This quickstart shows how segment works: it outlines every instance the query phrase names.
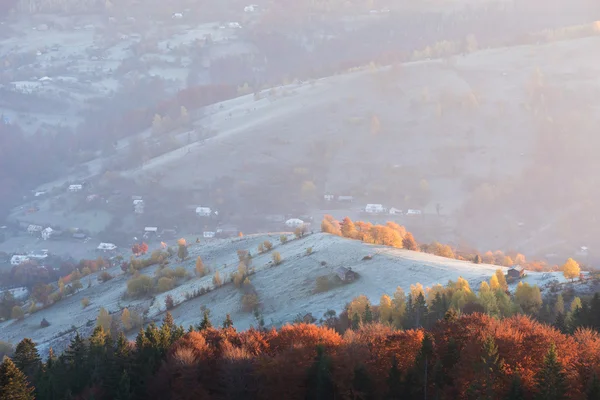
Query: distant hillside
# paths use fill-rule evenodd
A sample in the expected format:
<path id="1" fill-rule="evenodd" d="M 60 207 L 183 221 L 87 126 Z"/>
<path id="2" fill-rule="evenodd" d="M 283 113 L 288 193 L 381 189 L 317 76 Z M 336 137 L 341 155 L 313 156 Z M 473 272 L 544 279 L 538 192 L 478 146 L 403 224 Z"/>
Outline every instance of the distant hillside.
<path id="1" fill-rule="evenodd" d="M 280 234 L 258 235 L 194 244 L 188 247 L 189 257 L 185 262 L 179 262 L 175 253 L 164 261 L 169 264 L 148 266 L 138 272 L 158 283 L 159 277 L 181 275 L 181 266 L 190 277 L 162 282 L 166 284 L 176 282 L 176 286 L 161 292 L 153 291 L 137 298 L 126 297 L 128 282 L 134 277 L 129 273 L 123 273 L 119 266 L 81 278 L 82 288 L 76 293 L 65 296 L 54 304 L 28 315 L 21 321 L 9 320 L 0 324 L 3 340 L 16 343 L 24 337 L 30 337 L 40 345 L 40 350 L 45 353 L 51 346 L 57 351 L 62 351 L 77 329 L 81 334 L 91 334 L 100 309 L 104 308 L 118 320 L 124 308 L 144 316 L 146 322 L 162 320 L 169 295 L 175 307 L 170 310 L 177 323 L 187 326 L 199 323 L 202 309 L 210 309 L 211 317 L 216 324 L 221 324 L 228 313 L 234 319 L 236 328 L 245 329 L 257 322 L 251 310 L 246 310 L 245 296 L 255 294 L 266 326 L 280 326 L 308 313 L 320 319 L 329 309 L 340 313 L 355 296 L 364 295 L 375 305 L 383 294 L 392 295 L 398 286 L 407 292 L 412 284 L 420 283 L 427 288 L 463 277 L 475 290 L 482 281 L 489 279 L 498 267 L 443 258 L 424 253 L 373 245 L 326 234 L 314 233 L 298 240 L 291 234 L 282 235 L 289 240 L 282 244 Z M 544 288 L 554 281 L 565 281 L 561 273 L 529 273 L 523 280 Z M 247 283 L 236 285 L 231 282 L 246 251 L 250 256 Z M 337 276 L 339 267 L 347 267 L 359 276 L 354 282 L 342 284 Z M 199 255 L 208 273 L 204 276 L 196 276 L 195 267 Z M 259 254 L 258 249 L 266 240 L 273 244 L 272 249 Z M 114 277 L 104 283 L 98 279 L 105 271 Z M 224 285 L 215 287 L 214 278 L 217 271 Z M 282 261 L 278 266 L 273 263 L 275 252 L 279 253 Z M 40 330 L 40 322 L 45 319 L 51 325 Z M 324 287 L 318 286 L 324 281 Z"/>

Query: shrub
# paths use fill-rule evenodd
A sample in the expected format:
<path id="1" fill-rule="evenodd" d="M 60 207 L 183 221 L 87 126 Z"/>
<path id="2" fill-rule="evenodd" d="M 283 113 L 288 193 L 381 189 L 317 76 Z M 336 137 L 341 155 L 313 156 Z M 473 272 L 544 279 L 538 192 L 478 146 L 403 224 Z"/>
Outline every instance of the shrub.
<path id="1" fill-rule="evenodd" d="M 179 244 L 177 253 L 178 257 L 181 261 L 185 260 L 188 256 L 189 253 L 186 245 L 184 244 Z"/>
<path id="2" fill-rule="evenodd" d="M 216 271 L 212 281 L 215 287 L 218 287 L 222 285 L 222 280 L 220 276 L 218 271 Z"/>
<path id="3" fill-rule="evenodd" d="M 40 327 L 42 328 L 46 328 L 46 327 L 50 326 L 50 323 L 44 318 L 43 318 L 40 323 Z"/>
<path id="4" fill-rule="evenodd" d="M 49 297 L 51 303 L 55 303 L 63 299 L 63 295 L 59 290 L 58 292 L 52 293 Z"/>
<path id="5" fill-rule="evenodd" d="M 104 283 L 114 278 L 113 277 L 110 273 L 106 272 L 108 271 L 104 271 L 99 275 L 98 280 Z"/>
<path id="6" fill-rule="evenodd" d="M 287 243 L 288 239 L 287 235 L 282 235 L 281 234 L 280 239 L 281 244 L 283 244 Z"/>
<path id="7" fill-rule="evenodd" d="M 325 292 L 329 290 L 330 288 L 330 281 L 328 277 L 329 276 L 318 276 L 316 280 L 316 285 L 315 292 L 318 293 Z"/>
<path id="8" fill-rule="evenodd" d="M 80 281 L 79 279 L 75 279 L 77 280 L 73 280 L 73 282 L 71 286 L 75 294 L 78 290 L 79 290 L 83 288 L 83 286 Z"/>
<path id="9" fill-rule="evenodd" d="M 302 238 L 306 233 L 306 228 L 304 225 L 295 229 L 294 234 L 297 239 Z"/>
<path id="10" fill-rule="evenodd" d="M 243 263 L 240 263 L 236 272 L 232 274 L 232 280 L 236 288 L 240 288 L 243 282 L 246 278 L 248 274 L 248 270 L 247 266 Z"/>
<path id="11" fill-rule="evenodd" d="M 91 269 L 88 267 L 84 267 L 81 272 L 81 273 L 83 277 L 87 276 L 91 274 Z"/>
<path id="12" fill-rule="evenodd" d="M 257 308 L 259 304 L 258 294 L 254 293 L 248 293 L 243 295 L 241 300 L 242 304 L 242 310 L 245 312 L 251 312 Z"/>
<path id="13" fill-rule="evenodd" d="M 313 251 L 312 247 L 308 247 L 306 250 L 306 255 L 311 255 Z"/>
<path id="14" fill-rule="evenodd" d="M 174 272 L 174 277 L 180 279 L 186 278 L 188 277 L 188 273 L 184 266 L 180 266 L 176 268 Z"/>
<path id="15" fill-rule="evenodd" d="M 202 277 L 206 275 L 206 269 L 200 256 L 198 256 L 196 260 L 195 268 L 195 272 L 198 277 Z"/>
<path id="16" fill-rule="evenodd" d="M 281 264 L 282 260 L 282 258 L 279 252 L 276 251 L 272 253 L 272 258 L 275 265 L 277 265 Z"/>
<path id="17" fill-rule="evenodd" d="M 172 296 L 171 295 L 167 295 L 165 299 L 165 305 L 167 310 L 170 310 L 174 308 L 174 301 Z"/>
<path id="18" fill-rule="evenodd" d="M 173 289 L 175 284 L 173 279 L 171 278 L 163 277 L 158 280 L 157 285 L 157 291 L 161 293 L 168 291 L 172 289 Z"/>
<path id="19" fill-rule="evenodd" d="M 250 261 L 252 257 L 250 253 L 246 250 L 239 249 L 241 250 L 237 250 L 237 253 L 239 261 L 248 264 L 250 264 Z"/>
<path id="20" fill-rule="evenodd" d="M 18 320 L 22 320 L 24 317 L 24 313 L 21 307 L 19 306 L 14 306 L 11 311 L 11 317 L 14 319 Z"/>
<path id="21" fill-rule="evenodd" d="M 272 242 L 271 242 L 267 240 L 263 243 L 265 249 L 267 250 L 265 251 L 269 251 L 271 250 L 273 246 Z"/>
<path id="22" fill-rule="evenodd" d="M 145 275 L 141 275 L 130 279 L 127 283 L 127 292 L 129 296 L 135 297 L 139 297 L 147 295 L 152 292 L 153 284 L 153 279 Z"/>
<path id="23" fill-rule="evenodd" d="M 162 263 L 167 260 L 168 256 L 169 258 L 169 253 L 160 250 L 156 250 L 151 253 L 151 257 L 150 258 L 154 264 L 158 264 Z"/>
<path id="24" fill-rule="evenodd" d="M 89 306 L 90 302 L 90 300 L 86 297 L 81 300 L 82 309 L 83 307 L 84 309 Z"/>

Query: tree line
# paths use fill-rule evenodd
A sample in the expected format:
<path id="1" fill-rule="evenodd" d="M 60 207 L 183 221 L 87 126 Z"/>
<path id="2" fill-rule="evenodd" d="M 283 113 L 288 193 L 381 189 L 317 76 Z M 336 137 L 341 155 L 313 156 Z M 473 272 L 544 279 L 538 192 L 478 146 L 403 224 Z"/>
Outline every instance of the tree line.
<path id="1" fill-rule="evenodd" d="M 168 313 L 161 326 L 151 324 L 137 335 L 135 342 L 129 342 L 122 333 L 115 336 L 100 326 L 86 339 L 76 334 L 66 352 L 58 356 L 51 351 L 46 361 L 41 360 L 35 344 L 28 338 L 20 342 L 11 358 L 5 357 L 0 367 L 0 398 L 5 399 L 254 399 L 543 399 L 600 399 L 600 336 L 595 330 L 579 328 L 575 332 L 566 334 L 523 315 L 500 319 L 479 313 L 459 315 L 453 309 L 429 328 L 401 330 L 377 322 L 363 323 L 341 335 L 331 328 L 303 323 L 285 326 L 278 330 L 254 329 L 236 331 L 229 316 L 220 328 L 213 327 L 206 312 L 198 325 L 187 330 L 175 324 Z"/>
<path id="2" fill-rule="evenodd" d="M 442 257 L 472 262 L 478 264 L 483 263 L 508 267 L 518 265 L 528 270 L 541 271 L 545 270 L 564 271 L 566 279 L 573 279 L 580 276 L 580 265 L 570 257 L 562 266 L 550 266 L 542 261 L 534 261 L 528 262 L 523 254 L 516 253 L 511 256 L 501 251 L 487 251 L 482 255 L 475 251 L 458 251 L 449 245 L 436 242 L 428 244 L 423 243 L 419 244 L 411 233 L 407 231 L 405 227 L 389 220 L 385 225 L 373 224 L 368 222 L 358 221 L 354 222 L 349 217 L 345 217 L 341 222 L 336 220 L 330 215 L 325 215 L 321 223 L 321 231 L 327 233 L 372 244 L 376 244 L 433 254 Z"/>

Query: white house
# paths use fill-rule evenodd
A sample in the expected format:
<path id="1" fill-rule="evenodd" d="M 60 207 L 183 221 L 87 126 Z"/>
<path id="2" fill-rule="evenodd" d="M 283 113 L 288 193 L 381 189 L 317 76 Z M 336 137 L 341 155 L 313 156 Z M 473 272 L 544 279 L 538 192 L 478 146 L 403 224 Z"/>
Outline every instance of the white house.
<path id="1" fill-rule="evenodd" d="M 201 207 L 201 206 L 196 208 L 196 214 L 199 216 L 210 216 L 211 214 L 211 209 L 208 207 Z"/>
<path id="2" fill-rule="evenodd" d="M 228 22 L 228 27 L 231 28 L 237 29 L 241 28 L 241 25 L 237 22 L 230 22 L 229 24 Z"/>
<path id="3" fill-rule="evenodd" d="M 365 208 L 365 212 L 370 213 L 380 213 L 385 212 L 385 210 L 382 204 L 367 204 Z"/>
<path id="4" fill-rule="evenodd" d="M 39 260 L 44 259 L 48 257 L 48 250 L 44 250 L 46 249 L 42 250 L 41 249 L 41 253 L 29 253 L 27 256 L 28 258 L 33 259 L 37 259 Z"/>
<path id="5" fill-rule="evenodd" d="M 117 246 L 111 243 L 100 243 L 98 247 L 96 248 L 99 250 L 107 251 L 116 250 Z"/>
<path id="6" fill-rule="evenodd" d="M 389 209 L 389 214 L 394 215 L 401 215 L 403 214 L 402 210 L 393 207 Z"/>
<path id="7" fill-rule="evenodd" d="M 183 18 L 183 14 L 181 13 L 173 13 L 172 16 L 173 19 L 179 19 Z"/>
<path id="8" fill-rule="evenodd" d="M 145 227 L 144 231 L 147 233 L 157 233 L 158 229 L 157 227 Z"/>
<path id="9" fill-rule="evenodd" d="M 54 232 L 54 230 L 50 227 L 48 227 L 41 231 L 41 235 L 43 240 L 47 240 L 51 237 Z"/>
<path id="10" fill-rule="evenodd" d="M 30 259 L 28 256 L 24 255 L 13 255 L 10 261 L 11 265 L 16 266 L 29 261 Z"/>
<path id="11" fill-rule="evenodd" d="M 325 193 L 324 198 L 327 201 L 331 201 L 333 200 L 335 196 L 331 194 L 326 194 Z"/>
<path id="12" fill-rule="evenodd" d="M 407 211 L 407 215 L 421 215 L 422 213 L 422 211 L 417 209 L 408 209 Z"/>
<path id="13" fill-rule="evenodd" d="M 43 227 L 38 225 L 29 225 L 27 229 L 27 232 L 30 234 L 34 234 L 42 231 L 43 229 Z"/>
<path id="14" fill-rule="evenodd" d="M 78 192 L 82 190 L 83 188 L 84 187 L 80 184 L 71 184 L 73 185 L 69 185 L 68 190 L 70 192 Z"/>
<path id="15" fill-rule="evenodd" d="M 290 227 L 293 228 L 302 227 L 300 226 L 304 225 L 304 221 L 301 220 L 296 218 L 293 218 L 286 221 L 285 224 Z"/>
<path id="16" fill-rule="evenodd" d="M 215 236 L 215 232 L 210 231 L 207 231 L 203 232 L 203 237 L 206 238 L 214 238 Z"/>
<path id="17" fill-rule="evenodd" d="M 259 6 L 255 4 L 252 4 L 244 7 L 244 12 L 252 13 L 253 12 L 257 11 Z"/>
<path id="18" fill-rule="evenodd" d="M 39 191 L 35 192 L 34 196 L 37 197 L 38 197 L 42 196 L 46 194 L 46 191 Z"/>
<path id="19" fill-rule="evenodd" d="M 338 201 L 341 202 L 353 202 L 353 196 L 349 196 L 341 195 L 339 196 L 338 197 Z"/>

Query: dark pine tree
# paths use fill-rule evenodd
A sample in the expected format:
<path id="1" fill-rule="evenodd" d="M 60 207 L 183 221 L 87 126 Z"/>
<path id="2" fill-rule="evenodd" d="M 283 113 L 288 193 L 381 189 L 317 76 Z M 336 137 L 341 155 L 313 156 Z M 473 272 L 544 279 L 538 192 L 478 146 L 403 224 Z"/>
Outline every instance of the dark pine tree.
<path id="1" fill-rule="evenodd" d="M 398 363 L 396 358 L 394 355 L 392 359 L 392 364 L 388 373 L 387 381 L 387 385 L 388 389 L 386 396 L 386 400 L 392 400 L 401 398 L 403 391 L 403 385 L 401 379 L 402 378 L 401 373 L 398 367 Z"/>
<path id="2" fill-rule="evenodd" d="M 204 310 L 203 314 L 203 318 L 201 322 L 198 327 L 198 330 L 202 331 L 207 329 L 212 328 L 212 324 L 209 318 L 209 312 L 208 310 Z"/>
<path id="3" fill-rule="evenodd" d="M 352 317 L 351 324 L 351 326 L 353 330 L 357 330 L 359 328 L 360 324 L 360 316 L 357 314 L 359 313 L 354 313 Z"/>
<path id="4" fill-rule="evenodd" d="M 14 363 L 27 377 L 32 382 L 35 375 L 40 371 L 42 364 L 41 358 L 34 342 L 28 338 L 24 338 L 17 346 L 13 358 Z"/>
<path id="5" fill-rule="evenodd" d="M 329 400 L 335 398 L 335 390 L 331 375 L 332 367 L 330 358 L 326 354 L 323 346 L 319 345 L 317 348 L 317 354 L 313 364 L 309 369 L 307 376 L 307 387 L 306 400 Z"/>
<path id="6" fill-rule="evenodd" d="M 568 327 L 566 321 L 565 316 L 562 312 L 558 312 L 555 319 L 554 326 L 562 333 L 567 333 L 568 331 Z"/>
<path id="7" fill-rule="evenodd" d="M 229 328 L 233 328 L 233 322 L 229 313 L 227 315 L 226 313 L 226 318 L 223 323 L 223 328 L 225 329 Z"/>
<path id="8" fill-rule="evenodd" d="M 373 320 L 373 316 L 370 305 L 368 302 L 365 307 L 364 318 L 364 322 L 367 323 L 371 323 Z"/>
<path id="9" fill-rule="evenodd" d="M 362 364 L 355 367 L 354 371 L 354 375 L 352 384 L 353 388 L 353 392 L 358 396 L 354 397 L 366 400 L 373 399 L 375 390 L 372 379 L 369 375 L 367 369 Z"/>
<path id="10" fill-rule="evenodd" d="M 77 332 L 76 335 L 71 341 L 69 348 L 65 351 L 63 359 L 66 368 L 60 368 L 62 371 L 62 378 L 73 382 L 66 387 L 70 388 L 72 393 L 79 393 L 88 385 L 91 375 L 89 365 L 89 357 L 88 350 L 83 338 Z"/>
<path id="11" fill-rule="evenodd" d="M 123 371 L 117 387 L 115 393 L 114 400 L 130 400 L 132 399 L 130 383 L 130 379 L 128 375 L 127 371 Z"/>
<path id="12" fill-rule="evenodd" d="M 410 383 L 412 387 L 412 396 L 415 398 L 428 398 L 428 389 L 433 369 L 433 363 L 434 347 L 433 336 L 427 332 L 424 336 L 421 344 L 421 348 L 415 360 L 415 363 L 412 369 L 412 374 L 407 376 L 413 380 Z"/>
<path id="13" fill-rule="evenodd" d="M 505 397 L 505 400 L 524 400 L 525 398 L 524 390 L 522 384 L 521 377 L 516 373 L 513 377 L 509 391 Z"/>
<path id="14" fill-rule="evenodd" d="M 565 375 L 562 364 L 558 363 L 555 345 L 552 344 L 545 358 L 543 367 L 536 377 L 536 382 L 537 394 L 536 399 L 543 400 L 562 400 L 567 398 L 566 393 L 567 392 Z"/>
<path id="15" fill-rule="evenodd" d="M 0 366 L 0 400 L 34 400 L 34 389 L 30 385 L 24 373 L 20 371 L 11 359 L 6 356 Z"/>
<path id="16" fill-rule="evenodd" d="M 590 320 L 589 322 L 591 327 L 600 332 L 600 293 L 596 292 L 590 302 Z"/>
<path id="17" fill-rule="evenodd" d="M 586 399 L 589 400 L 600 400 L 600 380 L 595 372 L 594 374 L 593 372 L 592 378 L 589 384 L 586 394 Z"/>

